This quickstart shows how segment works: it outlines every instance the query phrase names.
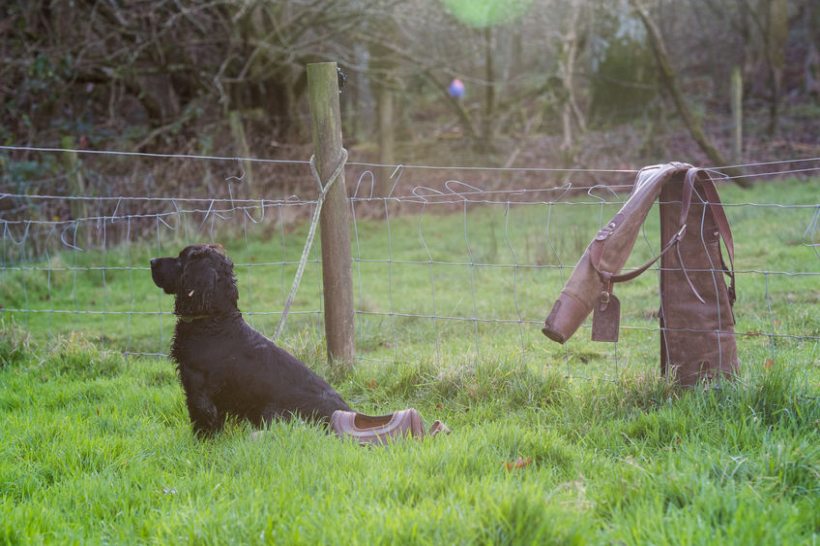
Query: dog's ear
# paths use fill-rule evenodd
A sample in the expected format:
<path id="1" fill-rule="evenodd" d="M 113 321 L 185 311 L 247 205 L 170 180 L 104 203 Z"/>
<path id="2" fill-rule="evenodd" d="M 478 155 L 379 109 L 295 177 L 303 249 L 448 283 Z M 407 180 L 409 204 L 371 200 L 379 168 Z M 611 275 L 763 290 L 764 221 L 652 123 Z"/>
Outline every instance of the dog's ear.
<path id="1" fill-rule="evenodd" d="M 215 311 L 222 313 L 229 313 L 238 310 L 238 290 L 234 273 L 234 267 L 233 263 L 224 253 L 221 246 L 212 254 L 212 260 L 216 274 L 215 291 L 212 295 L 212 305 Z"/>

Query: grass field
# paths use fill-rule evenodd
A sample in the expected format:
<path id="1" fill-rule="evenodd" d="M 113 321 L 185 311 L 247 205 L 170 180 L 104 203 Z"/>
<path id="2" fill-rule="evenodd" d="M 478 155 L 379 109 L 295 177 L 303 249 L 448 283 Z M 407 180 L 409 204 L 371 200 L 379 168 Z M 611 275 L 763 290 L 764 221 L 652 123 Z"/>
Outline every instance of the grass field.
<path id="1" fill-rule="evenodd" d="M 429 209 L 384 221 L 357 220 L 354 244 L 358 365 L 348 373 L 327 367 L 321 335 L 319 267 L 309 266 L 282 343 L 330 380 L 353 406 L 369 414 L 416 406 L 428 420 L 442 418 L 454 432 L 450 436 L 370 450 L 336 440 L 320 429 L 300 423 L 274 424 L 261 441 L 253 441 L 246 423 L 232 423 L 214 441 L 198 441 L 190 434 L 183 398 L 172 365 L 164 358 L 122 354 L 166 352 L 173 325 L 170 298 L 152 285 L 147 265 L 149 257 L 170 254 L 203 237 L 193 228 L 102 252 L 52 252 L 44 260 L 5 264 L 0 273 L 0 298 L 4 309 L 0 337 L 0 543 L 389 544 L 815 544 L 820 533 L 820 333 L 816 211 L 820 182 L 777 181 L 748 190 L 721 188 L 736 241 L 738 344 L 743 370 L 740 380 L 717 389 L 678 390 L 658 378 L 656 277 L 649 273 L 618 291 L 623 302 L 622 339 L 617 346 L 591 343 L 585 327 L 564 347 L 546 340 L 538 328 L 574 263 L 599 225 L 617 211 L 618 204 L 482 206 L 445 213 Z M 241 306 L 255 326 L 271 334 L 295 266 L 304 239 L 304 227 L 279 234 L 226 231 L 222 242 L 237 265 Z M 630 264 L 646 259 L 658 248 L 657 219 L 653 213 Z"/>

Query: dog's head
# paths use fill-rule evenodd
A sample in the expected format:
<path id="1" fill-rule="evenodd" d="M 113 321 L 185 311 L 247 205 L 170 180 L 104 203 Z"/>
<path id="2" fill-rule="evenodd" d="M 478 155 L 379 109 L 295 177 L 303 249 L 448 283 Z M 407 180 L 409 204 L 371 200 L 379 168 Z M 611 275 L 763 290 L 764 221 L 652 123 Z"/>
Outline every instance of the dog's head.
<path id="1" fill-rule="evenodd" d="M 151 260 L 152 280 L 168 294 L 175 295 L 175 314 L 182 316 L 193 316 L 225 314 L 237 311 L 238 292 L 232 262 L 226 255 L 221 245 L 204 244 L 189 246 L 183 249 L 177 257 L 156 258 Z"/>

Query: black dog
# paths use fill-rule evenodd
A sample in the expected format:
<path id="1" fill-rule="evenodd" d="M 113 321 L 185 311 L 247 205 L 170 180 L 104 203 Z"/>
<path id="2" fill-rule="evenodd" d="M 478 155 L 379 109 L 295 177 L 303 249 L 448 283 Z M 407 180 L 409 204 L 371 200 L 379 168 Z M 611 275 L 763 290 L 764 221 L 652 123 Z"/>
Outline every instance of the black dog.
<path id="1" fill-rule="evenodd" d="M 334 410 L 350 410 L 337 392 L 303 363 L 252 328 L 245 322 L 237 306 L 238 294 L 232 263 L 220 245 L 196 245 L 187 247 L 176 257 L 151 259 L 152 280 L 168 294 L 174 294 L 177 322 L 171 351 L 186 395 L 187 406 L 194 431 L 199 435 L 209 435 L 221 429 L 228 413 L 247 419 L 258 426 L 276 419 L 287 419 L 294 414 L 308 420 L 328 422 Z"/>

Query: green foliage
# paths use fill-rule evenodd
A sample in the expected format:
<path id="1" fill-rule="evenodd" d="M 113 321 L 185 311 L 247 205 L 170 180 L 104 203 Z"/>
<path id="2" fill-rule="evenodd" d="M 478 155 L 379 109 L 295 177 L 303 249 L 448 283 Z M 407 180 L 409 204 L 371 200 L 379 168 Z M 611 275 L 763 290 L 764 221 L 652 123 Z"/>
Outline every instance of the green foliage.
<path id="1" fill-rule="evenodd" d="M 628 36 L 612 38 L 607 44 L 602 54 L 602 58 L 597 65 L 590 87 L 590 117 L 599 125 L 614 125 L 642 117 L 647 114 L 647 107 L 657 95 L 656 70 L 653 57 L 648 45 Z"/>
<path id="2" fill-rule="evenodd" d="M 120 354 L 102 349 L 79 334 L 72 334 L 67 337 L 59 337 L 50 348 L 50 353 L 47 366 L 42 368 L 43 373 L 53 374 L 61 378 L 90 379 L 118 375 L 126 364 L 124 357 Z"/>
<path id="3" fill-rule="evenodd" d="M 0 321 L 0 332 L 2 332 L 2 336 L 0 336 L 0 368 L 16 365 L 30 358 L 31 345 L 29 333 L 12 322 L 8 322 L 4 319 Z"/>
<path id="4" fill-rule="evenodd" d="M 461 22 L 469 26 L 477 28 L 483 28 L 511 22 L 519 18 L 527 12 L 532 4 L 532 0 L 443 0 L 443 4 L 449 12 Z"/>
<path id="5" fill-rule="evenodd" d="M 0 187 L 11 193 L 26 195 L 36 194 L 46 189 L 50 192 L 61 191 L 60 185 L 49 177 L 60 171 L 56 156 L 52 154 L 33 160 L 14 160 L 4 154 L 0 154 Z M 23 198 L 16 198 L 12 208 L 24 205 L 33 213 L 31 217 L 36 217 L 36 203 Z M 2 143 L 2 133 L 0 133 L 0 143 Z M 7 144 L 14 144 L 12 141 Z M 47 181 L 43 182 L 44 177 Z"/>

